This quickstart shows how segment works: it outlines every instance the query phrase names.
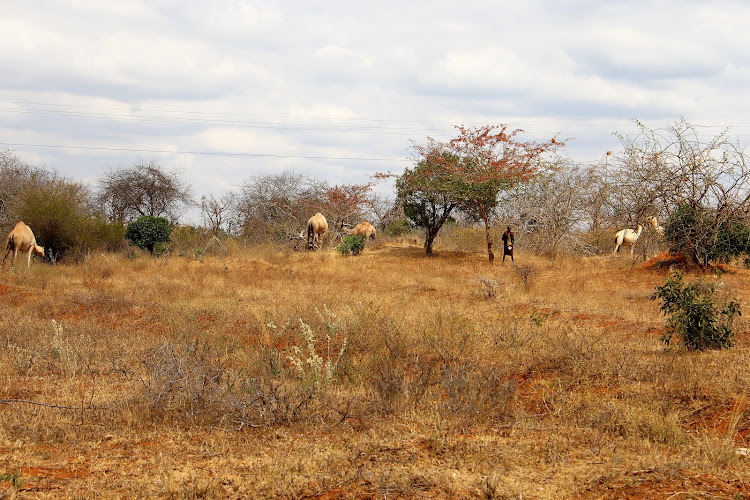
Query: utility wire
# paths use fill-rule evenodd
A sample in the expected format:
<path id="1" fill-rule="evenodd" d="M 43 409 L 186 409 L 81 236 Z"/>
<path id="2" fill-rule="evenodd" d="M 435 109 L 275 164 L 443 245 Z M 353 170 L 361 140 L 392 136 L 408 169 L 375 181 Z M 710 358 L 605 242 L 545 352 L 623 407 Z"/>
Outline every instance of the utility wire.
<path id="1" fill-rule="evenodd" d="M 412 161 L 405 158 L 374 158 L 352 157 L 341 157 L 309 155 L 288 155 L 256 153 L 234 153 L 230 152 L 190 151 L 161 150 L 126 148 L 102 147 L 79 146 L 44 144 L 12 143 L 0 142 L 1 146 L 50 148 L 63 149 L 75 149 L 100 151 L 118 151 L 148 153 L 185 154 L 196 155 L 222 156 L 243 157 L 258 157 L 281 158 L 337 160 L 348 161 L 366 161 L 389 162 L 405 162 Z"/>

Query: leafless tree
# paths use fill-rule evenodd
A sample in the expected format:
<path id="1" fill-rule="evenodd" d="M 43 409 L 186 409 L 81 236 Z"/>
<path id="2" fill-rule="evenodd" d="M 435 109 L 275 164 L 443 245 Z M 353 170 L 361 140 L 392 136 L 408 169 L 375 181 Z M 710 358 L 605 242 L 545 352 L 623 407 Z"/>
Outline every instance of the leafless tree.
<path id="1" fill-rule="evenodd" d="M 593 224 L 592 209 L 598 205 L 604 189 L 603 180 L 595 168 L 577 166 L 565 160 L 558 159 L 554 165 L 549 165 L 545 173 L 533 179 L 527 184 L 513 190 L 503 193 L 497 212 L 497 219 L 500 225 L 508 224 L 515 227 L 518 243 L 539 252 L 548 253 L 571 250 L 588 253 L 597 251 L 584 237 Z"/>
<path id="2" fill-rule="evenodd" d="M 264 174 L 253 176 L 244 182 L 234 205 L 233 215 L 234 223 L 245 235 L 256 240 L 269 238 L 279 240 L 284 240 L 299 233 L 305 226 L 310 216 L 321 210 L 324 203 L 323 196 L 328 187 L 326 183 L 312 177 L 290 171 L 286 171 L 276 174 Z"/>
<path id="3" fill-rule="evenodd" d="M 175 222 L 193 202 L 191 190 L 178 171 L 170 171 L 154 160 L 137 162 L 129 167 L 122 167 L 109 170 L 99 181 L 99 190 L 98 200 L 111 221 L 124 222 L 146 215 L 157 217 L 165 217 Z"/>
<path id="4" fill-rule="evenodd" d="M 227 222 L 230 212 L 233 208 L 236 202 L 236 196 L 231 190 L 225 194 L 219 197 L 212 194 L 202 196 L 200 203 L 202 216 L 204 227 L 214 235 L 218 235 Z"/>

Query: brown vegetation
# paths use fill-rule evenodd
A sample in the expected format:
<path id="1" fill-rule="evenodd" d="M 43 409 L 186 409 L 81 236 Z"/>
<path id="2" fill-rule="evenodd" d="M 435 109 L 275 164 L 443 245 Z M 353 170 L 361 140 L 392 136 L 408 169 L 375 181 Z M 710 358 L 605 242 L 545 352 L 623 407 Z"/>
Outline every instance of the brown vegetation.
<path id="1" fill-rule="evenodd" d="M 352 259 L 331 252 L 301 253 L 226 245 L 212 254 L 155 259 L 143 254 L 94 254 L 85 262 L 0 273 L 0 475 L 16 472 L 22 483 L 0 482 L 0 494 L 47 498 L 91 496 L 193 498 L 581 498 L 742 496 L 750 494 L 750 459 L 736 450 L 750 447 L 749 340 L 747 319 L 739 318 L 737 345 L 729 350 L 689 353 L 658 341 L 665 324 L 651 295 L 670 267 L 638 267 L 631 258 L 544 258 L 516 252 L 516 261 L 534 271 L 525 279 L 510 266 L 490 266 L 481 252 L 439 251 L 429 260 L 421 248 L 380 243 Z M 748 270 L 736 269 L 721 276 L 724 291 L 748 304 Z"/>

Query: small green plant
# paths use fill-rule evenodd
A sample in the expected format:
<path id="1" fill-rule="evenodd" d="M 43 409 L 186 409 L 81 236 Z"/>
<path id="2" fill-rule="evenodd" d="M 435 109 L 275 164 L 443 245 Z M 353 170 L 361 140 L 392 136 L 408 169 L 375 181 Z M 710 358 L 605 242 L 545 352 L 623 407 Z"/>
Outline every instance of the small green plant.
<path id="1" fill-rule="evenodd" d="M 715 297 L 717 286 L 712 283 L 707 283 L 702 279 L 692 283 L 684 283 L 682 274 L 674 274 L 661 286 L 656 287 L 650 300 L 662 299 L 660 310 L 668 317 L 668 330 L 660 339 L 668 345 L 673 335 L 679 336 L 688 350 L 697 350 L 714 349 L 731 347 L 735 341 L 732 326 L 735 316 L 741 316 L 740 305 L 736 298 L 729 300 L 721 311 L 718 310 Z"/>
<path id="2" fill-rule="evenodd" d="M 337 246 L 337 250 L 343 255 L 350 255 L 348 254 L 356 255 L 360 252 L 365 248 L 365 236 L 351 235 L 343 237 L 341 243 Z"/>
<path id="3" fill-rule="evenodd" d="M 10 482 L 13 492 L 18 492 L 23 484 L 23 479 L 20 478 L 20 474 L 16 469 L 10 473 L 0 474 L 0 482 Z"/>
<path id="4" fill-rule="evenodd" d="M 148 216 L 143 216 L 138 219 L 128 224 L 125 235 L 127 239 L 140 248 L 147 249 L 152 253 L 159 243 L 163 243 L 169 241 L 171 232 L 171 226 L 165 218 Z"/>

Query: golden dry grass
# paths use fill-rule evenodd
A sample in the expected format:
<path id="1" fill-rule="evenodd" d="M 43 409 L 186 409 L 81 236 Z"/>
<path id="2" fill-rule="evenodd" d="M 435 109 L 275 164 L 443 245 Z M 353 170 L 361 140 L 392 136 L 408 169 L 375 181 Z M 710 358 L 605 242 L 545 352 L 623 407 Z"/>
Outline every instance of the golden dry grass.
<path id="1" fill-rule="evenodd" d="M 21 487 L 1 482 L 2 495 L 35 498 L 82 497 L 257 498 L 579 498 L 748 496 L 750 489 L 750 459 L 735 451 L 750 446 L 749 348 L 748 322 L 740 317 L 735 348 L 693 354 L 659 343 L 665 323 L 650 295 L 666 274 L 624 258 L 545 258 L 517 253 L 517 265 L 488 265 L 485 254 L 444 251 L 427 260 L 419 247 L 378 243 L 356 257 L 341 257 L 332 251 L 301 253 L 237 246 L 210 257 L 153 259 L 147 256 L 94 255 L 84 264 L 47 266 L 0 273 L 0 475 L 18 471 Z M 748 271 L 734 269 L 722 275 L 723 291 L 749 304 Z"/>

